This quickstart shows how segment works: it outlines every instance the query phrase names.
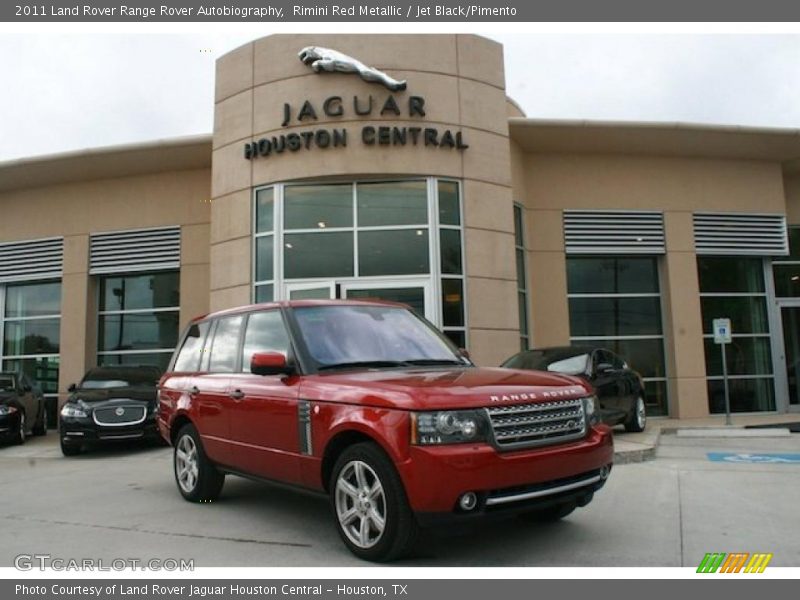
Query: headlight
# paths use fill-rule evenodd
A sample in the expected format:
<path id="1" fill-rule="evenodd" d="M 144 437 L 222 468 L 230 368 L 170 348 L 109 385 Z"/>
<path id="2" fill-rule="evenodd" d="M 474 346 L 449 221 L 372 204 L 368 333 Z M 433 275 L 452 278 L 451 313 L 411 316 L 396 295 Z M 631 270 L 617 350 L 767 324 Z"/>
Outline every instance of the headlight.
<path id="1" fill-rule="evenodd" d="M 4 416 L 8 415 L 13 414 L 17 411 L 16 407 L 4 405 L 0 405 L 0 416 Z"/>
<path id="2" fill-rule="evenodd" d="M 483 411 L 470 411 L 443 411 L 421 412 L 412 413 L 412 444 L 419 445 L 430 445 L 463 443 L 481 441 L 486 441 L 488 425 Z"/>
<path id="3" fill-rule="evenodd" d="M 62 408 L 60 413 L 62 417 L 71 418 L 86 418 L 88 415 L 85 409 L 81 406 L 77 404 L 73 403 L 66 403 Z"/>
<path id="4" fill-rule="evenodd" d="M 584 409 L 587 421 L 589 425 L 593 425 L 598 423 L 600 421 L 598 412 L 597 411 L 597 397 L 593 395 L 583 398 L 584 405 Z"/>

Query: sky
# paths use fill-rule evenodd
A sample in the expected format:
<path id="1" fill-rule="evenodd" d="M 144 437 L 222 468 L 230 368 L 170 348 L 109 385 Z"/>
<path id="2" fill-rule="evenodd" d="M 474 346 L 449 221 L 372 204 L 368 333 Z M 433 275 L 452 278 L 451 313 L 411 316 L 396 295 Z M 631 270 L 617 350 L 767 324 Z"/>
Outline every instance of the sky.
<path id="1" fill-rule="evenodd" d="M 507 92 L 531 118 L 706 123 L 800 129 L 800 35 L 684 34 L 572 34 L 486 35 L 504 44 Z M 214 62 L 217 57 L 255 37 L 251 34 L 23 34 L 3 33 L 0 37 L 0 70 L 5 87 L 0 94 L 0 160 L 212 132 Z"/>

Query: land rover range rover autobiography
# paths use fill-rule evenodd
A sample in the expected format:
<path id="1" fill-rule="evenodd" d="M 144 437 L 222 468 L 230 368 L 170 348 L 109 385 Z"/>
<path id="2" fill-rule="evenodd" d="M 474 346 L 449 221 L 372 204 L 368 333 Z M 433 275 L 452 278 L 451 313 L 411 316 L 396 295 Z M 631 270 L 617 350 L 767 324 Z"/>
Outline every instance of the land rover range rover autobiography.
<path id="1" fill-rule="evenodd" d="M 558 374 L 476 367 L 430 324 L 403 305 L 381 302 L 307 300 L 250 306 L 216 313 L 190 322 L 160 384 L 158 425 L 162 435 L 174 446 L 174 474 L 179 492 L 190 502 L 208 502 L 220 495 L 226 474 L 238 474 L 286 483 L 327 493 L 341 539 L 354 554 L 368 560 L 389 560 L 409 552 L 419 528 L 436 523 L 523 512 L 540 519 L 558 519 L 589 502 L 608 477 L 614 453 L 610 429 L 598 421 L 590 386 L 578 378 Z"/>

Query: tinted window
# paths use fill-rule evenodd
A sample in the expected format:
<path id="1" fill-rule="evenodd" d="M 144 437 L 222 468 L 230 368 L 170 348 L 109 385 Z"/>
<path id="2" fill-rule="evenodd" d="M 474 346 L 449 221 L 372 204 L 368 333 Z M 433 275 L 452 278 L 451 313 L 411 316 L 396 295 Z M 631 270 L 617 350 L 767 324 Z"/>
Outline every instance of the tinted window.
<path id="1" fill-rule="evenodd" d="M 249 316 L 246 328 L 242 357 L 242 371 L 249 372 L 252 355 L 257 352 L 278 352 L 288 356 L 290 343 L 280 311 L 274 310 L 264 312 L 254 313 Z"/>
<path id="2" fill-rule="evenodd" d="M 547 371 L 576 375 L 586 371 L 589 358 L 587 353 L 564 350 L 553 350 L 549 351 L 533 350 L 520 353 L 508 360 L 503 366 L 507 368 Z"/>
<path id="3" fill-rule="evenodd" d="M 6 292 L 5 317 L 10 318 L 49 315 L 56 315 L 60 314 L 61 290 L 61 285 L 58 281 L 54 283 L 31 284 L 8 286 Z"/>
<path id="4" fill-rule="evenodd" d="M 137 309 L 168 307 L 175 307 L 179 305 L 179 272 L 164 272 L 143 275 L 125 276 L 108 276 L 100 278 L 100 311 L 121 311 Z"/>
<path id="5" fill-rule="evenodd" d="M 0 390 L 5 391 L 12 391 L 16 388 L 14 377 L 10 375 L 0 375 Z"/>
<path id="6" fill-rule="evenodd" d="M 239 334 L 241 327 L 243 318 L 241 315 L 219 319 L 215 333 L 211 353 L 209 371 L 214 372 L 232 372 L 235 368 L 239 338 Z"/>
<path id="7" fill-rule="evenodd" d="M 151 387 L 156 385 L 161 373 L 159 369 L 155 367 L 127 368 L 123 367 L 117 368 L 112 367 L 91 369 L 84 377 L 80 385 L 82 389 L 100 389 L 124 387 L 144 386 Z"/>
<path id="8" fill-rule="evenodd" d="M 174 366 L 174 371 L 196 371 L 199 367 L 202 349 L 205 337 L 209 327 L 209 322 L 203 322 L 198 324 L 194 324 L 190 327 Z"/>
<path id="9" fill-rule="evenodd" d="M 284 223 L 285 229 L 322 229 L 336 227 L 352 227 L 353 221 L 353 195 L 352 184 L 335 184 L 333 185 L 296 186 L 287 186 L 284 191 Z"/>

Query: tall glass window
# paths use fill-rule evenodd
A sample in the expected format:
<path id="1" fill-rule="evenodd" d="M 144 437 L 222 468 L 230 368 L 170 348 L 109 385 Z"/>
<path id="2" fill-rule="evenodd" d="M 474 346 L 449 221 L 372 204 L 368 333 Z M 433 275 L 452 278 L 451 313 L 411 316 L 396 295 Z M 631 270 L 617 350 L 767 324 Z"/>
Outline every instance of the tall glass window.
<path id="1" fill-rule="evenodd" d="M 99 278 L 98 365 L 141 364 L 155 365 L 166 368 L 178 339 L 179 307 L 179 273 L 175 271 L 132 275 L 110 275 Z"/>
<path id="2" fill-rule="evenodd" d="M 437 314 L 443 331 L 459 346 L 466 346 L 462 225 L 459 183 L 452 181 L 429 179 L 313 184 L 285 184 L 257 190 L 255 198 L 254 265 L 254 298 L 258 303 L 277 299 L 283 285 L 306 283 L 329 286 L 310 289 L 304 297 L 327 297 L 327 293 L 343 295 L 342 286 L 348 286 L 347 297 L 371 297 L 380 292 L 424 310 L 425 301 L 419 288 L 413 288 L 413 282 L 425 281 L 425 286 L 441 294 L 431 293 L 429 314 Z M 393 285 L 360 289 L 353 284 L 363 282 L 372 284 L 385 281 Z"/>
<path id="3" fill-rule="evenodd" d="M 515 204 L 514 209 L 515 257 L 518 301 L 520 340 L 520 346 L 521 350 L 526 350 L 530 347 L 529 334 L 529 320 L 525 244 L 524 215 L 524 210 L 522 206 Z"/>
<path id="4" fill-rule="evenodd" d="M 437 191 L 441 284 L 442 330 L 459 347 L 466 347 L 466 331 L 464 289 L 463 250 L 463 237 L 459 188 L 456 182 L 439 180 L 437 184 Z"/>
<path id="5" fill-rule="evenodd" d="M 254 293 L 256 302 L 268 302 L 274 300 L 274 229 L 275 211 L 274 188 L 258 189 L 255 199 L 255 238 L 254 243 L 255 247 L 254 282 L 255 288 Z"/>
<path id="6" fill-rule="evenodd" d="M 55 426 L 57 414 L 57 402 L 59 367 L 60 336 L 61 282 L 38 282 L 0 286 L 0 306 L 2 317 L 0 321 L 0 334 L 2 338 L 0 346 L 0 369 L 25 373 L 41 388 L 47 401 L 50 426 Z"/>
<path id="7" fill-rule="evenodd" d="M 714 343 L 712 323 L 715 318 L 730 318 L 733 333 L 732 343 L 726 346 L 731 412 L 775 411 L 774 380 L 763 260 L 759 258 L 737 257 L 698 257 L 698 266 L 710 413 L 724 413 L 724 387 L 720 346 Z"/>
<path id="8" fill-rule="evenodd" d="M 658 265 L 656 257 L 588 257 L 568 256 L 567 261 L 568 297 L 570 318 L 571 342 L 576 345 L 585 344 L 607 348 L 620 356 L 643 377 L 649 415 L 664 415 L 668 414 L 664 345 Z"/>

